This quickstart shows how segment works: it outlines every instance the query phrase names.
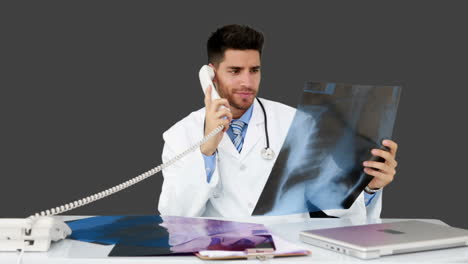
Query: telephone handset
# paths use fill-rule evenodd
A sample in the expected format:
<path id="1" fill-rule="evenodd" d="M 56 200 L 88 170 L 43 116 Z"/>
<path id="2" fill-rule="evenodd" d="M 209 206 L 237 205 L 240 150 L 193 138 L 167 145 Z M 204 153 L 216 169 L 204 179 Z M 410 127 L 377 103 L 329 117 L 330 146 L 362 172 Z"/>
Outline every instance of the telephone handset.
<path id="1" fill-rule="evenodd" d="M 203 65 L 200 70 L 199 73 L 199 78 L 203 92 L 206 94 L 206 90 L 210 85 L 212 87 L 211 92 L 211 99 L 214 100 L 219 99 L 221 98 L 218 93 L 216 86 L 213 84 L 212 79 L 213 81 L 215 75 L 214 71 L 211 67 L 207 65 Z M 221 105 L 220 108 L 221 109 L 225 108 L 226 109 L 230 111 L 230 109 L 223 105 Z M 221 124 L 218 128 L 222 127 L 221 130 L 225 127 Z"/>
<path id="2" fill-rule="evenodd" d="M 224 126 L 220 125 L 206 136 L 183 152 L 177 155 L 165 163 L 163 163 L 158 166 L 127 181 L 103 191 L 75 201 L 38 213 L 27 218 L 0 219 L 0 251 L 48 251 L 52 241 L 57 241 L 65 238 L 73 232 L 63 221 L 50 217 L 51 216 L 63 213 L 96 201 L 118 192 L 150 177 L 179 160 L 189 153 L 195 151 L 204 143 L 223 130 Z M 199 76 L 204 93 L 208 85 L 212 85 L 212 100 L 220 98 L 212 81 L 214 77 L 214 72 L 209 66 L 205 65 L 200 69 Z"/>
<path id="3" fill-rule="evenodd" d="M 219 99 L 220 99 L 220 97 L 215 86 L 212 81 L 213 80 L 215 75 L 214 71 L 211 67 L 207 65 L 203 65 L 200 70 L 199 73 L 199 77 L 203 92 L 206 94 L 206 89 L 210 86 L 212 87 L 211 96 L 212 96 L 212 100 Z"/>

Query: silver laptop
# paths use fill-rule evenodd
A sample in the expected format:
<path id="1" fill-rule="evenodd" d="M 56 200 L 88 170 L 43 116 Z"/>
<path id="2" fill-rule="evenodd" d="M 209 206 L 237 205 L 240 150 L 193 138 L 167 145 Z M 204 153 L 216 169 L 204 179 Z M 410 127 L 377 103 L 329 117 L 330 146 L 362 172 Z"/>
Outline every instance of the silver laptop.
<path id="1" fill-rule="evenodd" d="M 300 238 L 303 242 L 344 254 L 364 259 L 377 258 L 381 256 L 420 251 L 463 246 L 468 246 L 468 230 L 420 221 L 406 221 L 387 223 L 363 225 L 304 231 L 300 233 Z"/>

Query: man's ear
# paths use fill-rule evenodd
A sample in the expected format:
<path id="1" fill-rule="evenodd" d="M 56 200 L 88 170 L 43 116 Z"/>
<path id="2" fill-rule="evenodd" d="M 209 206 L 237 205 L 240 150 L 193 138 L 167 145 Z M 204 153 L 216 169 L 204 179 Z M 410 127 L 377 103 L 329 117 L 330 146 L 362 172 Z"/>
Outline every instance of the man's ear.
<path id="1" fill-rule="evenodd" d="M 216 75 L 216 73 L 217 67 L 212 63 L 209 63 L 208 66 L 212 68 Z"/>
<path id="2" fill-rule="evenodd" d="M 214 72 L 214 77 L 213 81 L 216 86 L 217 86 L 218 81 L 217 80 L 217 68 L 214 64 L 210 63 L 207 65 L 212 68 Z"/>

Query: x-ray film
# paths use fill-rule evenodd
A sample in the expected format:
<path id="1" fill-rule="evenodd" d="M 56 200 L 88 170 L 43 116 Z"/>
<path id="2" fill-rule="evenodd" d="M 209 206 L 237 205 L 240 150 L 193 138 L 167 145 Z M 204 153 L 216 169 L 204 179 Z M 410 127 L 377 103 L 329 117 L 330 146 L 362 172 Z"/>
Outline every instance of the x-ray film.
<path id="1" fill-rule="evenodd" d="M 370 149 L 382 147 L 381 143 L 383 139 L 391 139 L 401 90 L 401 85 L 362 85 L 346 83 L 318 82 L 308 82 L 304 89 L 301 103 L 297 106 L 297 111 L 282 148 L 253 213 L 255 215 L 280 215 L 309 212 L 316 212 L 328 209 L 345 209 L 349 208 L 373 177 L 364 173 L 363 161 L 371 159 Z"/>
<path id="2" fill-rule="evenodd" d="M 108 256 L 148 256 L 155 255 L 188 254 L 205 250 L 243 251 L 249 248 L 275 248 L 272 237 L 263 225 L 259 224 L 183 217 L 150 215 L 151 216 L 104 216 L 94 217 L 67 222 L 73 232 L 69 238 L 82 241 L 107 245 L 115 245 Z"/>

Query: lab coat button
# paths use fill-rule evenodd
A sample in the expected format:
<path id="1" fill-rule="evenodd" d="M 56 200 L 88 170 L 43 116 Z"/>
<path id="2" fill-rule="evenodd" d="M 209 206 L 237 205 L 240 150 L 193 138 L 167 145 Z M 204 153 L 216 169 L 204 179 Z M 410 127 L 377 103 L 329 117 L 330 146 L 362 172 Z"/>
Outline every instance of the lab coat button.
<path id="1" fill-rule="evenodd" d="M 220 194 L 216 192 L 213 194 L 214 199 L 215 198 L 216 199 L 220 197 Z"/>
<path id="2" fill-rule="evenodd" d="M 241 163 L 240 170 L 245 170 L 246 169 L 246 165 L 242 164 Z"/>

